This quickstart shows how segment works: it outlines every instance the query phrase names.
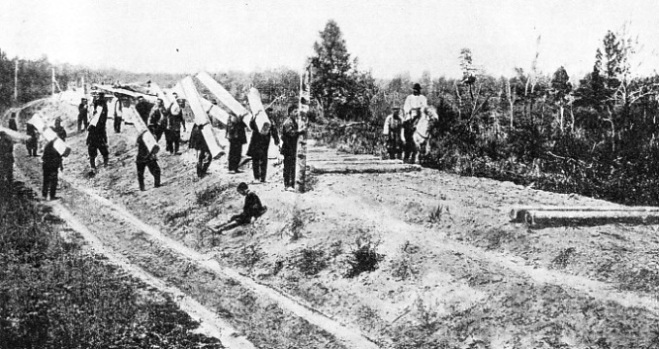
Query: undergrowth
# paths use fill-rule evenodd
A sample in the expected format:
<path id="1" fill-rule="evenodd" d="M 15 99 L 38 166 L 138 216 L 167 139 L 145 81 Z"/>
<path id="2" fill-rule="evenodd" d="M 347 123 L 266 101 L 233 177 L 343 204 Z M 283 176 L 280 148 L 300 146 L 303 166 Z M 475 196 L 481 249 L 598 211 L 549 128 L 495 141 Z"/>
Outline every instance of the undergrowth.
<path id="1" fill-rule="evenodd" d="M 0 289 L 0 348 L 102 348 L 106 347 L 125 348 L 152 347 L 185 348 L 203 346 L 209 348 L 223 348 L 219 341 L 190 332 L 199 325 L 178 309 L 174 301 L 166 295 L 154 295 L 144 284 L 128 276 L 98 256 L 81 251 L 76 245 L 62 241 L 57 232 L 57 219 L 48 219 L 51 215 L 48 209 L 33 205 L 23 188 L 18 188 L 15 193 L 0 196 Z M 144 293 L 151 293 L 146 299 Z"/>

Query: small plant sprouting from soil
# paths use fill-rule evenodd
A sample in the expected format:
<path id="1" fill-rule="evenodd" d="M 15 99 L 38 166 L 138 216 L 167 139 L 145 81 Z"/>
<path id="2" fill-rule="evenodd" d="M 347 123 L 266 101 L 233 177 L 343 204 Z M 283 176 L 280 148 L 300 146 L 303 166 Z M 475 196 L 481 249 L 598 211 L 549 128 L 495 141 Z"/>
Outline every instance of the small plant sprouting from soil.
<path id="1" fill-rule="evenodd" d="M 426 304 L 420 296 L 415 302 L 416 312 L 416 317 L 419 322 L 419 327 L 423 330 L 429 333 L 435 332 L 439 323 L 439 317 L 437 309 L 437 304 Z"/>
<path id="2" fill-rule="evenodd" d="M 441 222 L 443 216 L 451 214 L 450 213 L 448 207 L 441 204 L 439 204 L 431 211 L 428 218 L 428 222 L 432 224 L 437 224 Z"/>
<path id="3" fill-rule="evenodd" d="M 327 267 L 327 260 L 324 249 L 319 248 L 307 247 L 295 252 L 292 259 L 294 263 L 301 273 L 307 276 L 312 276 L 318 274 L 322 270 Z"/>
<path id="4" fill-rule="evenodd" d="M 371 272 L 377 269 L 380 262 L 384 259 L 385 255 L 377 253 L 377 248 L 380 242 L 374 242 L 368 237 L 364 239 L 357 238 L 357 248 L 351 252 L 347 261 L 349 268 L 345 275 L 346 278 L 353 278 L 364 272 Z"/>
<path id="5" fill-rule="evenodd" d="M 264 253 L 260 247 L 255 244 L 251 244 L 243 247 L 238 258 L 237 264 L 243 267 L 247 268 L 251 271 L 257 263 L 263 259 Z"/>
<path id="6" fill-rule="evenodd" d="M 577 250 L 573 247 L 569 247 L 561 251 L 558 256 L 553 259 L 552 262 L 552 267 L 563 269 L 567 267 L 570 258 L 576 251 Z"/>
<path id="7" fill-rule="evenodd" d="M 392 276 L 396 279 L 400 281 L 404 281 L 409 279 L 417 274 L 417 272 L 414 267 L 410 259 L 406 256 L 405 256 L 399 260 L 392 262 Z"/>
<path id="8" fill-rule="evenodd" d="M 303 215 L 302 211 L 296 208 L 292 212 L 291 217 L 287 224 L 284 227 L 281 232 L 281 236 L 288 235 L 291 241 L 296 241 L 302 237 L 302 230 L 305 224 L 302 215 Z"/>

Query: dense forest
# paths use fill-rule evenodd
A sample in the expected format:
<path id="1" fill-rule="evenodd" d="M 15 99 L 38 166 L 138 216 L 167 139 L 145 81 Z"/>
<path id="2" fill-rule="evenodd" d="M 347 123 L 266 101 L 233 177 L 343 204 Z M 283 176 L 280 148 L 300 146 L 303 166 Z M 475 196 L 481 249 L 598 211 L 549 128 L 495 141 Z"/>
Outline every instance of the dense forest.
<path id="1" fill-rule="evenodd" d="M 315 55 L 308 59 L 313 71 L 311 120 L 316 124 L 312 136 L 355 153 L 386 154 L 381 133 L 382 125 L 392 106 L 401 104 L 415 82 L 420 83 L 430 104 L 438 108 L 439 120 L 433 124 L 429 153 L 423 155 L 421 161 L 426 166 L 465 175 L 482 176 L 511 181 L 534 188 L 599 197 L 626 204 L 659 204 L 659 190 L 655 180 L 659 174 L 657 143 L 658 76 L 638 77 L 631 62 L 640 46 L 624 29 L 603 33 L 601 47 L 593 53 L 592 71 L 583 77 L 572 76 L 563 66 L 552 72 L 540 72 L 537 67 L 538 52 L 529 69 L 515 68 L 512 76 L 494 77 L 479 67 L 486 62 L 474 62 L 469 47 L 457 52 L 463 74 L 461 78 L 433 78 L 428 71 L 417 81 L 413 81 L 407 72 L 389 80 L 377 80 L 370 72 L 361 70 L 357 58 L 352 58 L 337 22 L 329 21 L 314 46 Z M 109 69 L 95 70 L 80 66 L 51 64 L 46 57 L 36 60 L 10 58 L 0 50 L 0 112 L 15 103 L 21 104 L 50 94 L 53 70 L 58 90 L 79 86 L 82 76 L 89 83 L 131 82 L 153 80 L 166 87 L 171 86 L 184 75 L 135 73 Z M 261 91 L 264 102 L 275 107 L 275 119 L 282 120 L 286 104 L 296 99 L 299 86 L 299 72 L 284 67 L 256 72 L 209 72 L 242 102 L 248 87 L 255 86 Z M 14 72 L 18 60 L 18 99 L 14 101 Z"/>

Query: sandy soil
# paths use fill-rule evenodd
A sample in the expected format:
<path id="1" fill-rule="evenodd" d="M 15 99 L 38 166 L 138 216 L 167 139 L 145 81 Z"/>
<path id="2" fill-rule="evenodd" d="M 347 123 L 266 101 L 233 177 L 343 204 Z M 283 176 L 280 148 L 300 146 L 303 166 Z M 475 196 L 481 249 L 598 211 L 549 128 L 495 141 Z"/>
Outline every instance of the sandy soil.
<path id="1" fill-rule="evenodd" d="M 270 210 L 254 224 L 215 236 L 204 230 L 205 223 L 214 218 L 225 219 L 241 210 L 243 200 L 234 189 L 240 181 L 251 182 L 251 173 L 227 175 L 225 160 L 213 163 L 210 175 L 200 180 L 195 175 L 195 154 L 190 150 L 179 156 L 160 155 L 164 187 L 155 189 L 147 172 L 147 192 L 139 192 L 136 180 L 134 134 L 129 126 L 118 135 L 109 128 L 111 164 L 90 177 L 83 134 L 70 137 L 73 154 L 66 160 L 61 203 L 82 221 L 99 233 L 99 240 L 151 274 L 175 286 L 205 306 L 214 310 L 258 347 L 361 347 L 356 342 L 367 338 L 384 348 L 440 347 L 473 348 L 587 348 L 654 347 L 659 345 L 656 294 L 659 277 L 657 226 L 609 225 L 585 227 L 557 227 L 533 230 L 522 224 L 510 223 L 508 212 L 511 205 L 606 205 L 610 203 L 573 195 L 563 195 L 522 188 L 511 183 L 450 175 L 431 170 L 409 173 L 383 174 L 323 175 L 312 178 L 313 190 L 302 195 L 283 191 L 280 166 L 270 166 L 268 183 L 251 186 Z M 118 215 L 92 195 L 103 197 L 191 252 L 187 256 Z M 356 250 L 366 245 L 382 256 L 376 270 L 347 278 Z M 326 318 L 318 324 L 267 294 L 271 291 Z M 36 183 L 40 180 L 40 162 L 26 157 L 22 148 L 16 162 Z M 210 271 L 194 258 L 197 253 L 228 271 L 238 271 L 243 281 Z M 56 112 L 72 119 L 76 117 L 64 106 Z M 248 279 L 270 291 L 259 293 Z"/>

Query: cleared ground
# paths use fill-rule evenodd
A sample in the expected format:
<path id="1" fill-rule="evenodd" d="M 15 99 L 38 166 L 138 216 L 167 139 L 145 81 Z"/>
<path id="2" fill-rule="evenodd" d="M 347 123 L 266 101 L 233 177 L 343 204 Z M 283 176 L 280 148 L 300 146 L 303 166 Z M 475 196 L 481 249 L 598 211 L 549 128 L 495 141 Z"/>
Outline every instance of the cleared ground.
<path id="1" fill-rule="evenodd" d="M 656 293 L 659 279 L 657 226 L 610 225 L 586 227 L 557 227 L 534 230 L 509 222 L 508 209 L 513 205 L 604 205 L 608 203 L 574 195 L 547 193 L 487 179 L 460 177 L 430 170 L 406 173 L 330 174 L 313 176 L 311 191 L 302 195 L 283 191 L 280 165 L 269 168 L 269 183 L 252 186 L 269 210 L 257 223 L 216 236 L 204 232 L 205 223 L 214 218 L 228 218 L 242 208 L 242 199 L 234 189 L 240 181 L 251 182 L 251 171 L 235 175 L 226 174 L 224 159 L 211 167 L 211 174 L 202 180 L 195 178 L 195 153 L 189 150 L 180 156 L 160 155 L 164 186 L 154 190 L 147 171 L 147 192 L 139 192 L 136 180 L 134 134 L 130 126 L 118 135 L 108 128 L 111 154 L 109 167 L 90 177 L 83 134 L 69 138 L 74 152 L 66 161 L 61 202 L 107 246 L 155 277 L 178 288 L 231 324 L 258 347 L 453 347 L 578 348 L 659 347 Z M 15 162 L 36 184 L 41 180 L 40 160 L 26 157 L 22 147 Z M 351 265 L 360 250 L 378 262 L 376 270 L 356 275 Z M 73 121 L 75 110 L 66 105 L 55 105 L 52 110 Z"/>

